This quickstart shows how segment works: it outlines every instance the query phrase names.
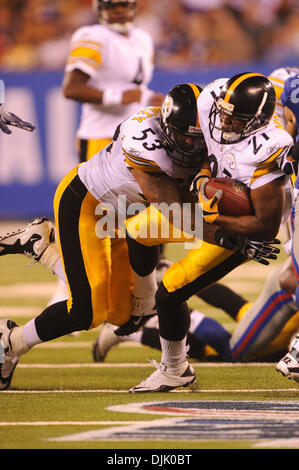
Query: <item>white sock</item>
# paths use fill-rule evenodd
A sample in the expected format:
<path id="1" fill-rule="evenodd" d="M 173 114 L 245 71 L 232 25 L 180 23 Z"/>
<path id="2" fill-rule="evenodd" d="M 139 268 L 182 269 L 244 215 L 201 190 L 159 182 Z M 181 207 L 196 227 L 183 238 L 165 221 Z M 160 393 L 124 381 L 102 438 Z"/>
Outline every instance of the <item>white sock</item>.
<path id="1" fill-rule="evenodd" d="M 139 276 L 137 273 L 133 272 L 134 278 L 134 295 L 138 298 L 148 298 L 155 295 L 157 288 L 156 274 L 156 270 L 155 269 L 152 273 L 146 276 Z"/>
<path id="2" fill-rule="evenodd" d="M 34 319 L 29 321 L 26 325 L 19 327 L 15 327 L 12 331 L 10 335 L 10 340 L 12 351 L 15 354 L 19 357 L 23 354 L 29 351 L 31 347 L 37 344 L 42 342 L 38 336 L 36 331 Z"/>
<path id="3" fill-rule="evenodd" d="M 160 337 L 162 352 L 161 363 L 166 366 L 175 369 L 183 367 L 183 365 L 185 369 L 186 363 L 186 355 L 187 351 L 186 342 L 186 336 L 183 340 L 177 341 L 170 341 Z"/>
<path id="4" fill-rule="evenodd" d="M 57 261 L 53 267 L 53 268 L 52 272 L 57 275 L 57 276 L 66 286 L 66 278 L 61 258 L 59 257 L 58 261 Z"/>

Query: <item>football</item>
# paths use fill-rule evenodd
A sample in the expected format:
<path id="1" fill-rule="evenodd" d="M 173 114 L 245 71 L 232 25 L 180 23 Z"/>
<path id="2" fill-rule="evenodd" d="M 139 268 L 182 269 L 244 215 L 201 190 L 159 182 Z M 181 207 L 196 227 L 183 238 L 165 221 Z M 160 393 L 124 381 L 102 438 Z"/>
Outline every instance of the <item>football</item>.
<path id="1" fill-rule="evenodd" d="M 243 183 L 235 179 L 226 177 L 218 177 L 214 178 L 210 178 L 205 187 L 205 194 L 210 200 L 219 188 L 223 190 L 223 194 L 218 204 L 219 213 L 225 215 L 235 216 L 235 217 L 253 214 L 254 213 L 250 197 L 250 189 Z"/>

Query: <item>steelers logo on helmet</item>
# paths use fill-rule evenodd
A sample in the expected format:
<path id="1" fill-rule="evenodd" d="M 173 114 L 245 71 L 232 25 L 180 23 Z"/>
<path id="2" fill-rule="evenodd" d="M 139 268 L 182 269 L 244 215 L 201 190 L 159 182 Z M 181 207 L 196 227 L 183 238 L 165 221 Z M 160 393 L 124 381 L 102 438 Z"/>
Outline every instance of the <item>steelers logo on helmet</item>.
<path id="1" fill-rule="evenodd" d="M 129 30 L 132 23 L 136 15 L 136 8 L 137 0 L 93 0 L 93 9 L 98 15 L 99 23 L 106 25 L 110 28 L 119 33 L 126 34 Z"/>
<path id="2" fill-rule="evenodd" d="M 268 78 L 261 74 L 257 73 L 242 73 L 235 76 L 228 80 L 222 88 L 220 94 L 215 100 L 210 112 L 209 119 L 209 125 L 211 137 L 218 143 L 227 144 L 237 143 L 264 127 L 269 123 L 273 115 L 276 103 L 276 99 L 274 87 Z"/>
<path id="3" fill-rule="evenodd" d="M 167 95 L 164 100 L 162 104 L 161 111 L 161 113 L 163 121 L 165 121 L 170 115 L 173 109 L 173 98 L 169 95 Z"/>
<path id="4" fill-rule="evenodd" d="M 165 98 L 161 108 L 161 118 L 162 144 L 174 164 L 181 167 L 199 169 L 203 159 L 206 155 L 207 149 L 202 131 L 199 124 L 197 106 L 197 100 L 202 90 L 200 86 L 190 83 L 178 85 L 171 89 Z"/>

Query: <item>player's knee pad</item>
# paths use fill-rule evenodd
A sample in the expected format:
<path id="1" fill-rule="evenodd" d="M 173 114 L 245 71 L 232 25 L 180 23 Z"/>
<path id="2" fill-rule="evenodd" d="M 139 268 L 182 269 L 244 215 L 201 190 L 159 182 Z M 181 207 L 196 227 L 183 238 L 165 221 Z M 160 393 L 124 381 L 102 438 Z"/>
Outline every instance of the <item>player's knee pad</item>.
<path id="1" fill-rule="evenodd" d="M 156 306 L 158 311 L 160 335 L 165 339 L 172 341 L 178 341 L 184 338 L 188 331 L 190 326 L 190 316 L 189 309 L 186 303 L 178 301 L 178 300 L 174 293 L 169 293 L 163 284 L 162 281 L 156 293 Z"/>

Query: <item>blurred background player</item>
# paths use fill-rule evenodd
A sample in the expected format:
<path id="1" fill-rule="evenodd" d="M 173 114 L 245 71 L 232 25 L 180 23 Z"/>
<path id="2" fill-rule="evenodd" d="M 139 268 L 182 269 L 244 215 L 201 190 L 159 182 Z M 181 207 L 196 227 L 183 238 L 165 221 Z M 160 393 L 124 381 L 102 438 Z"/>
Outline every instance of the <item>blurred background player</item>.
<path id="1" fill-rule="evenodd" d="M 65 97 L 82 103 L 81 121 L 77 132 L 80 161 L 85 161 L 110 143 L 116 128 L 124 119 L 138 110 L 148 105 L 160 105 L 163 100 L 163 95 L 149 90 L 148 85 L 152 78 L 154 65 L 154 47 L 151 35 L 133 24 L 137 11 L 137 0 L 93 0 L 93 6 L 98 15 L 99 24 L 81 27 L 74 33 L 71 39 L 70 51 L 65 69 L 63 88 Z"/>
<path id="2" fill-rule="evenodd" d="M 299 320 L 299 313 L 297 307 L 293 305 L 295 313 L 285 325 L 274 340 L 264 346 L 261 349 L 257 348 L 246 356 L 236 355 L 234 359 L 232 357 L 232 351 L 230 347 L 230 340 L 233 334 L 230 329 L 228 330 L 220 323 L 214 319 L 195 309 L 190 312 L 190 327 L 187 336 L 188 357 L 201 361 L 250 362 L 270 362 L 277 361 L 281 356 L 287 352 L 290 340 L 298 328 Z M 140 343 L 142 345 L 161 350 L 161 345 L 158 326 L 158 319 L 155 317 L 148 320 L 143 329 L 128 336 L 120 337 L 114 334 L 115 326 L 107 323 L 102 328 L 93 349 L 93 357 L 96 362 L 103 362 L 111 349 L 120 344 L 129 341 Z"/>
<path id="3" fill-rule="evenodd" d="M 288 124 L 287 119 L 285 115 L 285 107 L 281 101 L 281 95 L 283 91 L 285 81 L 291 76 L 299 72 L 299 67 L 293 66 L 289 66 L 287 67 L 283 67 L 273 70 L 268 77 L 271 81 L 274 87 L 276 96 L 276 104 L 275 111 L 279 117 L 281 122 L 286 130 Z"/>

